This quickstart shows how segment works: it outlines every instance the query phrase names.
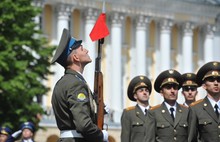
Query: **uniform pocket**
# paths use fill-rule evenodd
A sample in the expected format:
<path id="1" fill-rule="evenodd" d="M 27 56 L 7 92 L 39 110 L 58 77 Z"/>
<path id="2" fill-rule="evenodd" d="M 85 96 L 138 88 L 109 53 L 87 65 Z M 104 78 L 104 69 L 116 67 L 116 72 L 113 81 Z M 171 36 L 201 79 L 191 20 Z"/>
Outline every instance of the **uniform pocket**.
<path id="1" fill-rule="evenodd" d="M 132 131 L 137 132 L 144 132 L 145 128 L 144 127 L 144 122 L 138 121 L 134 122 L 132 122 Z"/>
<path id="2" fill-rule="evenodd" d="M 188 127 L 188 123 L 186 122 L 180 122 L 179 125 L 181 127 L 187 128 Z"/>
<path id="3" fill-rule="evenodd" d="M 212 120 L 210 119 L 200 119 L 199 121 L 199 125 L 208 125 L 212 123 Z"/>
<path id="4" fill-rule="evenodd" d="M 165 122 L 158 122 L 157 125 L 158 128 L 166 128 L 170 127 L 170 124 L 169 123 L 164 121 Z"/>

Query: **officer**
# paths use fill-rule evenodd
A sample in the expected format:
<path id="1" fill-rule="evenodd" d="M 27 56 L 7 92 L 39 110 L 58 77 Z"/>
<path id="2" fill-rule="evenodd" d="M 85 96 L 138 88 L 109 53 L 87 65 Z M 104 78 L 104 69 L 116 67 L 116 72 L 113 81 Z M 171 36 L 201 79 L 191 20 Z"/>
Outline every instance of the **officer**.
<path id="1" fill-rule="evenodd" d="M 8 127 L 1 127 L 0 130 L 0 142 L 13 142 L 12 137 L 11 139 L 12 130 Z"/>
<path id="2" fill-rule="evenodd" d="M 182 81 L 182 93 L 185 99 L 185 101 L 183 105 L 187 106 L 187 107 L 193 102 L 196 100 L 196 96 L 198 92 L 197 90 L 198 86 L 198 83 L 196 81 L 196 74 L 192 73 L 186 73 L 181 75 Z"/>
<path id="3" fill-rule="evenodd" d="M 92 61 L 88 54 L 88 50 L 82 46 L 82 40 L 76 40 L 75 38 L 71 37 L 69 31 L 66 29 L 64 29 L 62 35 L 59 45 L 53 58 L 52 63 L 56 62 L 63 66 L 65 70 L 65 74 L 56 84 L 54 88 L 51 102 L 54 112 L 57 124 L 60 131 L 60 137 L 59 141 L 66 142 L 100 142 L 107 141 L 108 137 L 108 133 L 104 130 L 100 130 L 95 123 L 95 111 L 96 105 L 94 100 L 93 95 L 86 82 L 82 75 L 84 70 L 85 66 Z"/>
<path id="4" fill-rule="evenodd" d="M 189 108 L 189 136 L 188 141 L 191 142 L 203 141 L 206 142 L 219 142 L 220 140 L 220 130 L 219 132 L 220 124 L 219 118 L 220 96 L 220 62 L 214 61 L 205 64 L 198 70 L 197 75 L 197 80 L 199 85 L 201 85 L 205 89 L 207 94 L 205 98 L 197 101 L 191 104 Z"/>
<path id="5" fill-rule="evenodd" d="M 22 137 L 20 141 L 17 142 L 34 142 L 34 137 L 35 127 L 33 123 L 31 122 L 25 122 L 21 124 L 21 129 L 20 129 L 22 132 Z"/>
<path id="6" fill-rule="evenodd" d="M 172 142 L 170 141 L 186 142 L 187 140 L 187 133 L 188 125 L 187 120 L 188 112 L 188 108 L 183 105 L 177 103 L 178 93 L 178 91 L 181 87 L 181 75 L 178 71 L 171 69 L 170 70 L 166 70 L 159 74 L 159 75 L 156 79 L 154 85 L 154 89 L 163 96 L 164 100 L 165 101 L 161 104 L 151 108 L 148 112 L 146 123 L 146 124 L 148 131 L 146 131 L 146 142 Z"/>
<path id="7" fill-rule="evenodd" d="M 121 128 L 122 126 L 121 133 L 121 142 L 139 142 L 143 141 L 146 128 L 145 123 L 146 119 L 147 111 L 145 111 L 149 109 L 149 97 L 151 93 L 152 88 L 151 81 L 145 76 L 141 75 L 135 77 L 130 81 L 127 92 L 128 98 L 132 101 L 137 102 L 136 106 L 129 107 L 123 110 L 123 113 L 121 117 Z"/>

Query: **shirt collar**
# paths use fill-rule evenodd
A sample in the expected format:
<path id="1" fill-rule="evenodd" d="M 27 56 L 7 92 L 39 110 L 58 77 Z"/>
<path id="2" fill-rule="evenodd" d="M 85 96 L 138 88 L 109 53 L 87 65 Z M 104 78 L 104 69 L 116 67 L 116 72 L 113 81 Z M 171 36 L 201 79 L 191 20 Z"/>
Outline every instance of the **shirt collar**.
<path id="1" fill-rule="evenodd" d="M 176 102 L 174 106 L 169 105 L 166 101 L 165 104 L 168 110 L 170 110 L 171 107 L 174 108 L 175 112 L 176 110 L 176 105 L 177 107 Z"/>

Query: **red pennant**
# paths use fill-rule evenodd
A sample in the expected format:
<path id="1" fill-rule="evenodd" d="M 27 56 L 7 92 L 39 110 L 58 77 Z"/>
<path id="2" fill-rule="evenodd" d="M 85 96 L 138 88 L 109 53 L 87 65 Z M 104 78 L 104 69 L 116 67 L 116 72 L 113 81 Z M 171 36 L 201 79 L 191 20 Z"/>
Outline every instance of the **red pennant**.
<path id="1" fill-rule="evenodd" d="M 105 21 L 106 19 L 106 15 L 105 13 L 101 13 L 96 22 L 89 36 L 90 36 L 90 37 L 92 41 L 96 41 L 97 40 L 105 37 L 109 35 L 109 31 Z"/>

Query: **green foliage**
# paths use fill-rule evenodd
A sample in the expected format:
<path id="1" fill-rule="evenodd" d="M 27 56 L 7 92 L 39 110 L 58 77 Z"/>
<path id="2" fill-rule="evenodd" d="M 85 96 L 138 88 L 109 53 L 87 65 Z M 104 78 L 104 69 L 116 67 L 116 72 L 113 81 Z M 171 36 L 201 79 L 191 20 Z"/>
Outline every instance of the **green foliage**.
<path id="1" fill-rule="evenodd" d="M 49 88 L 47 88 L 43 82 L 47 80 L 47 76 L 52 73 L 49 71 L 50 66 L 50 58 L 55 47 L 49 47 L 46 40 L 43 36 L 42 32 L 35 27 L 39 26 L 34 22 L 34 18 L 41 13 L 41 9 L 32 5 L 30 0 L 1 0 L 0 7 L 0 125 L 7 125 L 13 129 L 17 130 L 22 122 L 27 121 L 31 121 L 38 125 L 39 120 L 36 116 L 44 113 L 43 109 L 42 109 L 40 104 L 35 101 L 34 102 L 34 98 L 44 95 L 48 92 Z"/>

